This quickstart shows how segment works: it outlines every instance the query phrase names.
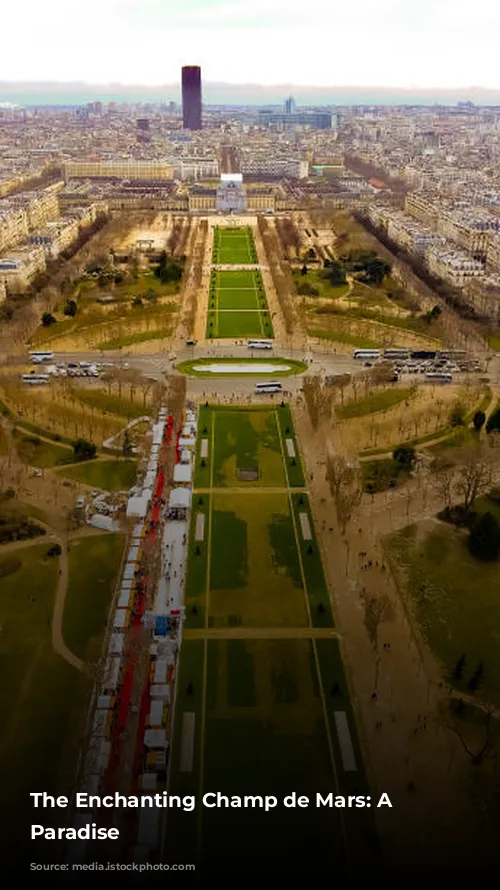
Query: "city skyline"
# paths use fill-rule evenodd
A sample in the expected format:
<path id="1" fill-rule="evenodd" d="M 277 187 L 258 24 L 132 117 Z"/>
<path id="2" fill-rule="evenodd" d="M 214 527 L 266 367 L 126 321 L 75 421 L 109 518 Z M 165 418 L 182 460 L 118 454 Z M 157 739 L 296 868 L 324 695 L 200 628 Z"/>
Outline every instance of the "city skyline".
<path id="1" fill-rule="evenodd" d="M 500 13 L 490 0 L 478 0 L 473 9 L 465 0 L 442 0 L 438 5 L 429 0 L 411 1 L 403 6 L 395 0 L 380 0 L 375 13 L 367 0 L 346 9 L 335 9 L 325 0 L 313 0 L 304 8 L 292 9 L 282 0 L 276 0 L 270 9 L 262 0 L 258 0 L 249 8 L 240 0 L 228 4 L 227 0 L 172 0 L 164 6 L 157 0 L 109 0 L 104 4 L 89 0 L 78 28 L 78 44 L 94 47 L 91 54 L 76 51 L 75 37 L 60 0 L 50 0 L 42 7 L 29 0 L 21 7 L 11 4 L 4 14 L 5 33 L 23 33 L 23 53 L 19 53 L 16 41 L 7 41 L 2 52 L 0 79 L 14 81 L 88 81 L 153 86 L 178 80 L 180 69 L 185 64 L 200 64 L 207 82 L 222 81 L 240 85 L 256 82 L 269 87 L 279 82 L 324 86 L 359 83 L 367 87 L 466 89 L 475 86 L 500 89 L 500 78 L 496 64 L 495 39 L 500 23 Z M 481 42 L 470 39 L 478 22 L 481 26 Z M 136 52 L 140 45 L 148 52 Z"/>

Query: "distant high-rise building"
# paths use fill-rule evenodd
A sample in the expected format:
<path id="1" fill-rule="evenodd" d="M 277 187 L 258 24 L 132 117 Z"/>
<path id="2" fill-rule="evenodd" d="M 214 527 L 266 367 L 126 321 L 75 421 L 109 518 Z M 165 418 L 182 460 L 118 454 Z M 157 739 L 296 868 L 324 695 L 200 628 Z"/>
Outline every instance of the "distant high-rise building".
<path id="1" fill-rule="evenodd" d="M 296 109 L 296 104 L 294 99 L 291 95 L 290 97 L 286 99 L 284 105 L 286 114 L 291 114 L 295 113 Z"/>
<path id="2" fill-rule="evenodd" d="M 201 130 L 201 108 L 202 104 L 201 95 L 201 70 L 199 66 L 184 66 L 182 69 L 182 92 L 183 124 L 184 128 L 192 130 Z"/>

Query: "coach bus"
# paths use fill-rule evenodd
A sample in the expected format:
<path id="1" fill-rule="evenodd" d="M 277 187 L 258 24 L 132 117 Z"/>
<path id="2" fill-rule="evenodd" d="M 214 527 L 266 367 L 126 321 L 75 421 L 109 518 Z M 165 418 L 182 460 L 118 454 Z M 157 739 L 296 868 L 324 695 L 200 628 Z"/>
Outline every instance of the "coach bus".
<path id="1" fill-rule="evenodd" d="M 267 393 L 282 392 L 282 384 L 277 381 L 270 381 L 268 382 L 257 383 L 255 386 L 255 393 Z"/>
<path id="2" fill-rule="evenodd" d="M 387 360 L 406 360 L 410 358 L 410 350 L 401 348 L 401 349 L 394 348 L 396 349 L 388 349 L 384 350 L 383 357 Z"/>
<path id="3" fill-rule="evenodd" d="M 46 374 L 23 374 L 22 377 L 23 382 L 29 384 L 34 385 L 47 384 L 50 380 L 50 375 Z"/>
<path id="4" fill-rule="evenodd" d="M 452 382 L 452 374 L 448 373 L 440 372 L 429 372 L 425 374 L 425 379 L 434 382 L 444 382 L 442 383 Z"/>
<path id="5" fill-rule="evenodd" d="M 353 351 L 353 358 L 362 360 L 363 359 L 379 359 L 381 354 L 380 350 L 371 349 L 357 349 Z"/>
<path id="6" fill-rule="evenodd" d="M 411 359 L 416 360 L 435 360 L 438 354 L 436 350 L 412 350 L 410 354 Z"/>
<path id="7" fill-rule="evenodd" d="M 252 339 L 247 341 L 247 347 L 251 349 L 273 349 L 273 341 L 269 340 L 259 339 Z"/>
<path id="8" fill-rule="evenodd" d="M 451 360 L 462 360 L 467 357 L 467 352 L 464 350 L 452 350 L 448 351 L 441 351 L 438 356 L 442 359 Z"/>
<path id="9" fill-rule="evenodd" d="M 32 363 L 51 362 L 53 359 L 53 352 L 49 351 L 37 351 L 33 352 L 30 352 L 30 356 Z"/>

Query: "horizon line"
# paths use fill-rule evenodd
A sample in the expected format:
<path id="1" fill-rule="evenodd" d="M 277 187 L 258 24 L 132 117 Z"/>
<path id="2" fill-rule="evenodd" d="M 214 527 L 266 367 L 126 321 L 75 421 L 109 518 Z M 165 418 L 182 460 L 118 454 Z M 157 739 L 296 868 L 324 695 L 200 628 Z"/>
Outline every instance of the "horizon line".
<path id="1" fill-rule="evenodd" d="M 420 91 L 425 92 L 461 92 L 465 91 L 476 92 L 495 92 L 500 91 L 500 84 L 496 86 L 469 85 L 453 86 L 421 86 L 417 84 L 400 86 L 383 84 L 369 85 L 365 83 L 325 84 L 283 82 L 263 83 L 252 81 L 240 81 L 206 80 L 201 82 L 206 86 L 221 87 L 272 89 L 289 89 L 340 90 L 376 90 L 398 92 Z M 22 87 L 27 86 L 37 86 L 44 87 L 48 86 L 69 87 L 77 86 L 91 88 L 99 87 L 104 88 L 141 89 L 152 90 L 180 86 L 181 80 L 153 84 L 141 83 L 127 83 L 123 81 L 56 80 L 18 80 L 0 79 L 0 86 Z"/>

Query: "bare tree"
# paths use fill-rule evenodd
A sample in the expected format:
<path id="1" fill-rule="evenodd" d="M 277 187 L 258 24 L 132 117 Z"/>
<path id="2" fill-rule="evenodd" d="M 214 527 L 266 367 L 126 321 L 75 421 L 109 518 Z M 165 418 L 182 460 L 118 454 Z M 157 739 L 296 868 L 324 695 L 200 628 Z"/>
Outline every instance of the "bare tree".
<path id="1" fill-rule="evenodd" d="M 361 497 L 361 483 L 359 467 L 355 464 L 328 452 L 326 460 L 326 480 L 336 504 L 338 520 L 343 534 L 353 511 L 360 501 Z"/>
<path id="2" fill-rule="evenodd" d="M 492 483 L 492 456 L 488 450 L 488 446 L 479 443 L 462 451 L 458 458 L 459 468 L 456 489 L 462 498 L 462 505 L 465 512 L 469 511 L 474 502 L 481 494 L 485 493 Z"/>

